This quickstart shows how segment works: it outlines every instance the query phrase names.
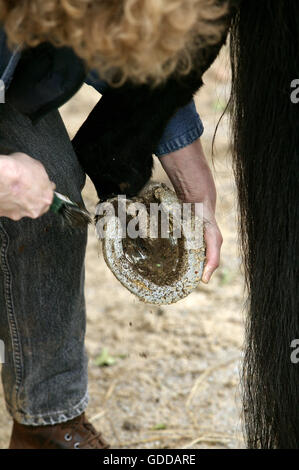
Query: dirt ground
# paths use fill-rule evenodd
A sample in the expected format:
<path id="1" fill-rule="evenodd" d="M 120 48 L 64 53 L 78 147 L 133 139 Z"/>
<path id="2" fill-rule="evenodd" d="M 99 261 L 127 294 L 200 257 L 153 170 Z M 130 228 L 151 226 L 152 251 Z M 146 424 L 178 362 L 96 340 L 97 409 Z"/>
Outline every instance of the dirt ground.
<path id="1" fill-rule="evenodd" d="M 89 386 L 90 402 L 87 412 L 96 427 L 101 430 L 113 448 L 207 448 L 211 449 L 244 448 L 240 410 L 239 379 L 243 340 L 243 280 L 240 257 L 238 252 L 236 222 L 236 195 L 232 173 L 229 148 L 228 121 L 224 118 L 218 130 L 213 168 L 218 194 L 217 219 L 224 238 L 221 265 L 207 286 L 202 284 L 188 297 L 173 305 L 160 307 L 142 304 L 116 280 L 104 262 L 99 244 L 95 236 L 94 228 L 90 227 L 86 263 L 87 334 L 86 345 L 89 356 Z M 223 54 L 205 76 L 205 85 L 196 100 L 197 107 L 206 129 L 202 139 L 207 156 L 212 166 L 211 153 L 211 143 L 216 124 L 223 110 L 229 94 L 229 77 L 227 57 Z M 84 86 L 76 96 L 61 109 L 70 137 L 74 134 L 100 96 L 90 87 Z M 0 394 L 0 448 L 7 447 L 10 431 L 11 420 L 6 411 L 1 389 Z M 89 209 L 93 211 L 97 200 L 93 186 L 88 179 L 84 192 L 84 198 Z M 168 181 L 157 159 L 154 180 Z M 100 364 L 109 362 L 105 367 Z"/>

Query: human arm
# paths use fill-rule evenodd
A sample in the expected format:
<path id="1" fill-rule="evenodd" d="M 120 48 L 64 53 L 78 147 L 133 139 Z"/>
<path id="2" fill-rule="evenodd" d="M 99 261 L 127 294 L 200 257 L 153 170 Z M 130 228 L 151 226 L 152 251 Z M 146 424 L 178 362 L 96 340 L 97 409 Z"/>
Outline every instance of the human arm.
<path id="1" fill-rule="evenodd" d="M 187 146 L 170 153 L 164 155 L 160 157 L 160 161 L 164 169 L 172 183 L 179 199 L 183 202 L 198 202 L 203 203 L 204 233 L 204 237 L 206 245 L 206 261 L 202 278 L 203 282 L 207 283 L 218 266 L 220 258 L 220 251 L 222 243 L 222 237 L 215 218 L 216 198 L 216 190 L 212 174 L 205 156 L 200 139 L 198 139 Z"/>

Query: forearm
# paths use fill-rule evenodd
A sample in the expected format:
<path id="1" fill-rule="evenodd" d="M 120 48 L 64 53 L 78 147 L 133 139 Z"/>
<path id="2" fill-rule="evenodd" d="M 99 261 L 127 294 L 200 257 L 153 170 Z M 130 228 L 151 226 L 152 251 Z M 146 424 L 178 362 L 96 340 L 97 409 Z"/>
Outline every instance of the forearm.
<path id="1" fill-rule="evenodd" d="M 216 190 L 212 175 L 208 163 L 204 154 L 200 139 L 197 139 L 194 143 L 183 148 L 178 151 L 173 152 L 161 157 L 160 161 L 165 171 L 176 189 L 177 193 L 181 200 L 188 200 L 188 202 L 205 202 L 209 204 L 213 210 L 215 210 L 216 200 Z"/>
<path id="2" fill-rule="evenodd" d="M 220 261 L 220 250 L 222 242 L 222 237 L 215 218 L 216 194 L 216 189 L 212 174 L 204 154 L 200 139 L 197 139 L 195 142 L 183 148 L 164 156 L 160 157 L 161 164 L 171 181 L 179 198 L 183 202 L 191 202 L 195 203 L 199 202 L 203 204 L 204 234 L 206 245 L 206 261 L 202 281 L 208 282 L 212 274 L 218 266 Z"/>

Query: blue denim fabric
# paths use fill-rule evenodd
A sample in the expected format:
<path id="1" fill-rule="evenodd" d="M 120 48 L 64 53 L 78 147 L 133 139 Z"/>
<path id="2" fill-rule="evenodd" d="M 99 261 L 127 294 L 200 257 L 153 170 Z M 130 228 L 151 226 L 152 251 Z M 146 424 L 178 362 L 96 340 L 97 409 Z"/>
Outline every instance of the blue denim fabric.
<path id="1" fill-rule="evenodd" d="M 84 289 L 85 271 L 84 267 L 87 238 L 87 230 L 69 230 L 60 217 L 50 211 L 37 219 L 23 218 L 17 222 L 0 216 L 0 338 L 4 341 L 6 354 L 1 374 L 7 411 L 19 422 L 29 425 L 48 425 L 70 420 L 84 411 L 88 403 L 87 372 L 88 360 L 84 345 L 86 323 Z M 57 190 L 83 206 L 81 193 L 86 177 L 76 157 L 58 110 L 50 112 L 35 125 L 26 117 L 19 113 L 7 103 L 0 105 L 0 153 L 23 152 L 42 162 L 51 180 L 55 182 Z"/>
<path id="2" fill-rule="evenodd" d="M 181 148 L 185 147 L 202 136 L 204 129 L 202 122 L 196 110 L 194 100 L 193 100 L 184 107 L 179 109 L 169 122 L 165 130 L 161 140 L 155 153 L 159 157 L 178 150 Z"/>
<path id="3" fill-rule="evenodd" d="M 14 71 L 18 63 L 20 56 L 20 48 L 16 48 L 13 52 L 7 47 L 6 40 L 6 36 L 4 32 L 0 28 L 0 79 L 3 80 L 6 89 L 8 88 L 12 80 Z"/>
<path id="4" fill-rule="evenodd" d="M 6 407 L 11 416 L 20 423 L 31 425 L 49 425 L 67 421 L 81 414 L 88 405 L 87 371 L 88 359 L 84 345 L 86 323 L 84 289 L 85 271 L 84 267 L 87 238 L 87 230 L 69 231 L 58 216 L 49 212 L 37 219 L 24 218 L 17 223 L 5 217 L 0 217 L 0 338 L 4 341 L 6 354 L 1 373 Z M 51 180 L 55 182 L 57 190 L 83 205 L 81 193 L 86 177 L 77 159 L 58 110 L 50 112 L 35 125 L 27 118 L 19 113 L 7 102 L 0 105 L 0 153 L 24 152 L 43 163 Z M 6 47 L 5 36 L 0 34 L 0 76 L 8 88 L 19 58 L 19 51 L 12 53 Z"/>

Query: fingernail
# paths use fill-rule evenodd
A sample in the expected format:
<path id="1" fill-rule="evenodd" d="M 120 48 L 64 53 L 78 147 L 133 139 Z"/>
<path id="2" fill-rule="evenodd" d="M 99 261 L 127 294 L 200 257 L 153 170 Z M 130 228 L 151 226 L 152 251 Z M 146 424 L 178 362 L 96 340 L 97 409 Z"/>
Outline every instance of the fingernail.
<path id="1" fill-rule="evenodd" d="M 211 277 L 211 270 L 206 270 L 203 275 L 202 280 L 203 282 L 207 284 L 209 281 Z"/>

